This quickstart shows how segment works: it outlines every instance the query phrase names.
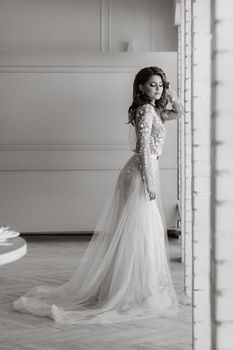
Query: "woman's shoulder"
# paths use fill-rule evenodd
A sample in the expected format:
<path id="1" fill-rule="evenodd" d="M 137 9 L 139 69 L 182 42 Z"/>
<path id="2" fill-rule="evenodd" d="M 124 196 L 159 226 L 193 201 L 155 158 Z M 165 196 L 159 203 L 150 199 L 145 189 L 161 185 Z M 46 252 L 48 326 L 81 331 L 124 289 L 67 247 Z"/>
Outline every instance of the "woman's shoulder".
<path id="1" fill-rule="evenodd" d="M 147 103 L 142 105 L 141 104 L 138 108 L 137 106 L 136 115 L 140 116 L 138 115 L 144 115 L 146 114 L 151 115 L 156 113 L 154 108 L 151 104 Z"/>

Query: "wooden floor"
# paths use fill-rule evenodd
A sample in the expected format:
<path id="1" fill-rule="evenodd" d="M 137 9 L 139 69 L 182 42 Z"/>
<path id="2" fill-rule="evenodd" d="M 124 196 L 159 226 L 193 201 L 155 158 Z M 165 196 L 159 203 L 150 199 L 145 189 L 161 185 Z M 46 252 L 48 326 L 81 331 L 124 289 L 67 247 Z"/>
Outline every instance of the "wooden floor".
<path id="1" fill-rule="evenodd" d="M 7 350 L 98 350 L 191 350 L 191 306 L 186 305 L 181 307 L 179 316 L 171 318 L 151 319 L 104 326 L 99 325 L 83 326 L 61 326 L 46 318 L 16 313 L 11 307 L 12 302 L 18 297 L 34 286 L 44 284 L 59 284 L 66 281 L 75 269 L 89 241 L 89 237 L 65 236 L 47 237 L 35 236 L 33 237 L 25 237 L 28 243 L 28 252 L 26 256 L 15 262 L 1 267 L 0 274 L 0 302 L 1 306 L 0 319 L 0 350 Z M 183 265 L 179 260 L 180 253 L 179 240 L 173 238 L 170 243 L 172 277 L 177 291 L 181 291 L 183 287 Z"/>

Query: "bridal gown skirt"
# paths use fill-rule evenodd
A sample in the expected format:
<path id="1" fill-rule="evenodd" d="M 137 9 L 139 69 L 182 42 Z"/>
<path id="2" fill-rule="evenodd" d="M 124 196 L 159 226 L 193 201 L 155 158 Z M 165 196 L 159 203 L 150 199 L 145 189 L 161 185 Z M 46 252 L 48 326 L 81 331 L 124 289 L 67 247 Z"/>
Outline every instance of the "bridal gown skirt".
<path id="1" fill-rule="evenodd" d="M 40 316 L 46 316 L 62 324 L 86 324 L 119 322 L 127 320 L 134 320 L 150 316 L 161 317 L 176 314 L 179 306 L 171 278 L 165 232 L 157 200 L 150 201 L 143 177 L 138 154 L 134 154 L 129 159 L 119 173 L 116 183 L 106 202 L 92 238 L 80 263 L 75 272 L 67 282 L 58 286 L 39 286 L 32 289 L 13 303 L 13 308 L 18 311 Z M 153 157 L 153 175 L 157 181 L 159 177 L 158 160 Z"/>

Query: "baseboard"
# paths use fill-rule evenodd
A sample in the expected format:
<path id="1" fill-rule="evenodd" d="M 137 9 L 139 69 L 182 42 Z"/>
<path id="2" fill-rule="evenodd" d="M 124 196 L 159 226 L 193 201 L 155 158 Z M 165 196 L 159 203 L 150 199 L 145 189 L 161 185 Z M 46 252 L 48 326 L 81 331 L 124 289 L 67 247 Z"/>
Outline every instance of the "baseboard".
<path id="1" fill-rule="evenodd" d="M 21 232 L 19 233 L 23 236 L 39 236 L 37 235 L 44 236 L 61 236 L 59 235 L 66 236 L 78 236 L 89 235 L 93 235 L 94 232 L 92 231 L 37 231 L 35 232 Z"/>

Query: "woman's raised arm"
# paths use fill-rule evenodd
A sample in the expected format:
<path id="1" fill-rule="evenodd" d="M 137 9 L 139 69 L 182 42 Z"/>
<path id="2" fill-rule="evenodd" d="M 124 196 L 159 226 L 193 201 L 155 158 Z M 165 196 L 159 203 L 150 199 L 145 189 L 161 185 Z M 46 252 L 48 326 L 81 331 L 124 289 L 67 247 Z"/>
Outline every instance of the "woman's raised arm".
<path id="1" fill-rule="evenodd" d="M 172 109 L 168 110 L 168 108 L 165 113 L 166 117 L 165 118 L 166 121 L 177 119 L 178 119 L 185 114 L 184 108 L 180 101 L 177 97 L 174 91 L 173 93 L 169 90 L 168 89 L 167 96 L 171 105 Z"/>

